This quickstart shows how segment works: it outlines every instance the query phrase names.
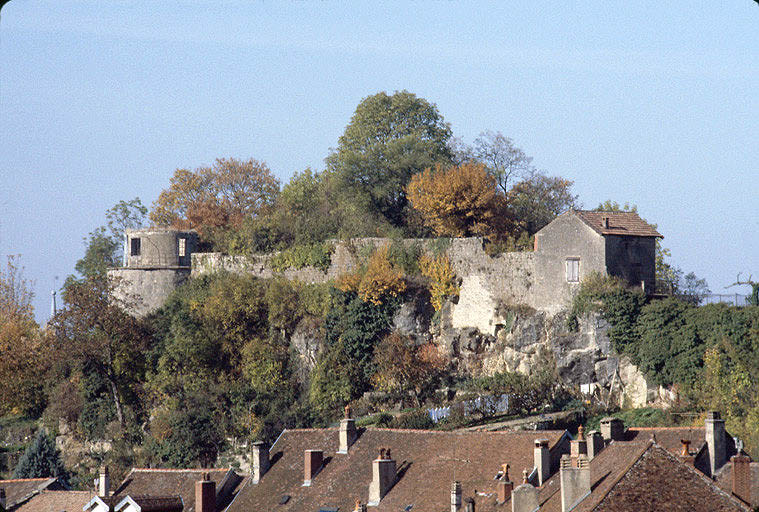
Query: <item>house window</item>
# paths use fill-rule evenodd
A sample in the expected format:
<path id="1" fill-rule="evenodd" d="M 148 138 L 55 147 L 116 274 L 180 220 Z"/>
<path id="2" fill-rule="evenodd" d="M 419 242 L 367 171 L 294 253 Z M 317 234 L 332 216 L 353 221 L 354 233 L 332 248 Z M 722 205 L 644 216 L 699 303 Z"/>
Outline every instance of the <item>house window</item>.
<path id="1" fill-rule="evenodd" d="M 186 239 L 184 238 L 179 238 L 178 241 L 178 257 L 182 257 L 186 256 Z"/>
<path id="2" fill-rule="evenodd" d="M 568 258 L 566 261 L 566 278 L 567 282 L 579 282 L 579 265 L 580 261 L 579 258 Z"/>
<path id="3" fill-rule="evenodd" d="M 139 256 L 141 251 L 141 239 L 139 238 L 132 238 L 130 242 L 130 255 L 133 256 Z"/>

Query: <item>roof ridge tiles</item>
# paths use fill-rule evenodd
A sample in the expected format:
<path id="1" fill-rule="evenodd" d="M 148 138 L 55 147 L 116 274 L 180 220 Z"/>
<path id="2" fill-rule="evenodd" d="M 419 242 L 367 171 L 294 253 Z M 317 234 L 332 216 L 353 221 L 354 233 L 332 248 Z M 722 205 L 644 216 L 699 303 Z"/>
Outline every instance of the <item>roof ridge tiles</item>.
<path id="1" fill-rule="evenodd" d="M 51 480 L 55 480 L 59 477 L 40 477 L 38 478 L 32 478 L 10 479 L 0 479 L 0 482 L 24 482 L 39 481 L 39 482 Z"/>
<path id="2" fill-rule="evenodd" d="M 222 471 L 227 472 L 233 468 L 229 467 L 230 468 L 132 468 L 131 471 L 134 472 L 140 471 L 141 472 L 198 472 L 202 473 L 209 472 L 220 472 Z"/>

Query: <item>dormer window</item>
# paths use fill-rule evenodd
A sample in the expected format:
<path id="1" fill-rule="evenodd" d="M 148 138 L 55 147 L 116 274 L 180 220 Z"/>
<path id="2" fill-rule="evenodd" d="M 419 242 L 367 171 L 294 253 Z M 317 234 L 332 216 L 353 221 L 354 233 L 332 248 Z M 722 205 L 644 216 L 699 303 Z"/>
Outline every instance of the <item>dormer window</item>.
<path id="1" fill-rule="evenodd" d="M 579 268 L 580 258 L 566 258 L 566 281 L 572 283 L 579 282 Z"/>

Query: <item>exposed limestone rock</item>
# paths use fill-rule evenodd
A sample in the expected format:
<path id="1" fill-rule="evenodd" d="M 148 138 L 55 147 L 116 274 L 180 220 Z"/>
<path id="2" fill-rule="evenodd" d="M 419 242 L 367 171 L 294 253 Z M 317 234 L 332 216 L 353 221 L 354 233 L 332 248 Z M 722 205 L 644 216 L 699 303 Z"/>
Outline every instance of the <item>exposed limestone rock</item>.
<path id="1" fill-rule="evenodd" d="M 392 319 L 392 325 L 393 329 L 415 340 L 417 344 L 421 344 L 429 342 L 431 338 L 430 329 L 430 322 L 435 310 L 430 303 L 429 298 L 429 294 L 426 290 L 422 289 L 415 294 L 410 302 L 403 303 Z"/>
<path id="2" fill-rule="evenodd" d="M 297 363 L 297 372 L 298 380 L 302 383 L 307 382 L 310 373 L 315 366 L 320 355 L 324 348 L 324 339 L 319 319 L 312 317 L 305 317 L 296 326 L 290 340 L 292 346 L 298 354 Z"/>

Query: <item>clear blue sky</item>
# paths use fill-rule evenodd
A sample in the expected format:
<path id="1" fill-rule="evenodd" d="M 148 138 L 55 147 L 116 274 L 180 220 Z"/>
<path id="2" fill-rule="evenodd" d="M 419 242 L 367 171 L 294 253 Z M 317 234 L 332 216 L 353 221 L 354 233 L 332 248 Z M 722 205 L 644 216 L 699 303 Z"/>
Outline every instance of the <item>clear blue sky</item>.
<path id="1" fill-rule="evenodd" d="M 208 165 L 217 157 L 264 159 L 283 181 L 308 166 L 318 170 L 363 97 L 378 92 L 406 89 L 436 104 L 457 135 L 470 142 L 486 128 L 512 137 L 546 173 L 572 179 L 581 202 L 590 208 L 607 199 L 638 204 L 641 215 L 658 225 L 677 265 L 706 279 L 715 293 L 733 281 L 737 272 L 759 274 L 759 6 L 752 0 L 681 2 L 640 1 L 526 2 L 414 2 L 34 1 L 11 0 L 0 14 L 0 256 L 21 254 L 27 277 L 35 281 L 37 320 L 48 319 L 51 290 L 70 273 L 84 249 L 82 238 L 105 221 L 104 211 L 120 200 L 138 196 L 149 206 L 177 168 Z"/>

